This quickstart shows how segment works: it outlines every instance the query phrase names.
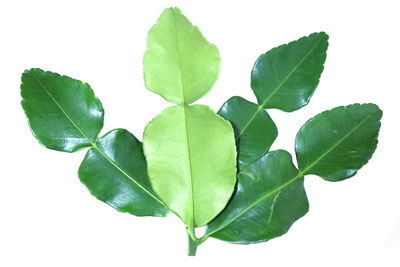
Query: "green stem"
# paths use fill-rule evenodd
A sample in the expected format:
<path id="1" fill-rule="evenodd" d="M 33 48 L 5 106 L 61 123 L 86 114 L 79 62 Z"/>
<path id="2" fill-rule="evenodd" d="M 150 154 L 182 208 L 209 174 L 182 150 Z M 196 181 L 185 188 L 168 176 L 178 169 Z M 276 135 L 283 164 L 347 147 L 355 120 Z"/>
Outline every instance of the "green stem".
<path id="1" fill-rule="evenodd" d="M 196 241 L 192 239 L 191 235 L 189 233 L 188 235 L 188 256 L 195 256 L 196 254 L 197 247 L 198 245 Z"/>
<path id="2" fill-rule="evenodd" d="M 197 244 L 200 245 L 201 244 L 208 239 L 209 235 L 205 234 L 205 235 L 198 239 L 198 240 Z"/>

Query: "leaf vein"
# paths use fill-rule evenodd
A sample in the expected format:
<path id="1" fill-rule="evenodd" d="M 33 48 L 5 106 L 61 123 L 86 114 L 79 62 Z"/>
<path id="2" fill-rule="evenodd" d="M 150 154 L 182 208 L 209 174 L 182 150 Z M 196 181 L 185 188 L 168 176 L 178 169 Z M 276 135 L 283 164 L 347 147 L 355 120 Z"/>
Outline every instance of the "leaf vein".
<path id="1" fill-rule="evenodd" d="M 303 170 L 299 172 L 295 177 L 291 179 L 287 182 L 280 186 L 269 192 L 265 195 L 256 200 L 256 201 L 240 212 L 230 220 L 226 223 L 214 230 L 208 233 L 201 238 L 201 242 L 204 242 L 208 237 L 226 227 L 235 221 L 240 217 L 262 201 L 266 199 L 271 196 L 277 192 L 282 190 L 298 179 L 302 177 L 306 174 L 308 174 L 307 171 L 309 170 L 316 164 L 320 161 L 328 154 L 345 140 L 360 127 L 370 118 L 378 112 L 374 112 L 376 113 L 371 114 L 364 119 L 359 123 L 343 137 L 337 142 L 329 149 L 319 157 L 311 164 Z"/>

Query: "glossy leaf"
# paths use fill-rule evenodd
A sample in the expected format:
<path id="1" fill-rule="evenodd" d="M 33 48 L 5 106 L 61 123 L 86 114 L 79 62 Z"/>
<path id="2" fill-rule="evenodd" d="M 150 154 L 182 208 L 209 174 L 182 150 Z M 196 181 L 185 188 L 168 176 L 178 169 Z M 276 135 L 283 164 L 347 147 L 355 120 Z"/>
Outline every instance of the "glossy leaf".
<path id="1" fill-rule="evenodd" d="M 266 111 L 257 105 L 242 98 L 237 96 L 236 96 L 229 99 L 221 108 L 217 113 L 228 120 L 233 124 L 235 131 L 235 136 L 238 149 L 238 156 L 239 168 L 241 169 L 263 156 L 268 151 L 278 134 L 276 126 Z"/>
<path id="2" fill-rule="evenodd" d="M 178 8 L 167 8 L 161 15 L 157 23 L 149 32 L 147 42 L 147 49 L 144 56 L 144 74 L 146 87 L 151 91 L 160 95 L 167 100 L 176 104 L 184 105 L 192 103 L 204 96 L 210 90 L 217 79 L 220 67 L 220 60 L 218 49 L 204 38 L 198 28 L 192 25 L 190 21 L 184 16 Z"/>
<path id="3" fill-rule="evenodd" d="M 127 130 L 116 129 L 98 139 L 103 123 L 104 110 L 88 84 L 54 73 L 33 69 L 24 72 L 21 86 L 22 104 L 33 133 L 40 143 L 51 149 L 69 152 L 90 147 L 79 169 L 79 177 L 93 196 L 120 211 L 139 216 L 164 216 L 170 211 L 179 216 L 185 224 L 188 237 L 188 255 L 195 255 L 198 246 L 210 237 L 234 243 L 248 244 L 266 241 L 286 233 L 294 222 L 308 212 L 308 201 L 304 186 L 304 175 L 316 174 L 330 181 L 339 181 L 353 176 L 369 160 L 376 149 L 382 111 L 374 104 L 357 104 L 326 111 L 309 120 L 299 131 L 296 138 L 296 152 L 299 170 L 293 165 L 291 155 L 283 150 L 268 152 L 277 135 L 277 127 L 264 109 L 274 108 L 289 112 L 296 110 L 307 104 L 315 91 L 324 67 L 329 36 L 321 32 L 272 49 L 258 58 L 251 72 L 251 86 L 257 98 L 257 105 L 237 96 L 228 100 L 216 114 L 208 106 L 189 105 L 204 96 L 212 87 L 218 76 L 220 65 L 218 49 L 204 38 L 199 30 L 176 8 L 167 8 L 161 15 L 157 23 L 149 32 L 144 60 L 144 75 L 146 87 L 177 106 L 166 109 L 146 126 L 142 144 Z M 197 238 L 194 229 L 207 224 L 205 236 Z"/>
<path id="4" fill-rule="evenodd" d="M 326 58 L 326 53 L 328 45 L 328 35 L 323 32 L 311 34 L 311 35 L 290 43 L 276 47 L 259 57 L 256 62 L 251 73 L 251 86 L 257 98 L 258 104 L 264 108 L 274 108 L 289 112 L 299 109 L 308 103 L 318 84 L 320 76 L 323 70 L 323 66 Z"/>
<path id="5" fill-rule="evenodd" d="M 117 129 L 108 133 L 97 141 L 94 147 L 88 151 L 79 169 L 79 175 L 80 179 L 87 187 L 93 196 L 122 212 L 127 212 L 134 215 L 141 216 L 164 216 L 168 211 L 162 202 L 158 198 L 152 189 L 147 174 L 147 167 L 141 144 L 132 134 L 125 130 L 121 129 Z"/>
<path id="6" fill-rule="evenodd" d="M 238 184 L 235 193 L 228 205 L 208 226 L 206 236 L 210 236 L 222 240 L 235 243 L 252 243 L 265 241 L 281 235 L 287 232 L 292 224 L 298 219 L 307 213 L 308 209 L 308 202 L 303 183 L 304 179 L 302 175 L 294 166 L 290 154 L 283 150 L 279 150 L 270 152 L 240 172 L 238 176 Z"/>
<path id="7" fill-rule="evenodd" d="M 168 108 L 150 122 L 146 127 L 143 138 L 143 146 L 148 165 L 148 171 L 151 183 L 155 191 L 169 208 L 174 211 L 189 227 L 205 225 L 224 208 L 234 189 L 236 170 L 236 153 L 233 129 L 229 122 L 216 114 L 208 106 L 198 105 L 191 106 L 177 106 Z"/>
<path id="8" fill-rule="evenodd" d="M 353 104 L 353 105 L 338 107 L 321 113 L 308 121 L 299 131 L 296 138 L 296 152 L 299 168 L 304 174 L 316 174 L 329 181 L 339 181 L 354 176 L 361 167 L 368 162 L 375 150 L 378 142 L 377 139 L 380 127 L 380 120 L 382 116 L 382 112 L 375 104 Z"/>
<path id="9" fill-rule="evenodd" d="M 103 125 L 103 118 L 104 112 L 101 103 L 95 96 L 92 90 L 88 84 L 65 76 L 50 72 L 46 72 L 40 69 L 32 69 L 24 72 L 22 76 L 21 92 L 22 100 L 22 106 L 29 121 L 32 132 L 39 142 L 48 148 L 60 151 L 73 152 L 81 148 L 91 146 L 95 141 Z"/>

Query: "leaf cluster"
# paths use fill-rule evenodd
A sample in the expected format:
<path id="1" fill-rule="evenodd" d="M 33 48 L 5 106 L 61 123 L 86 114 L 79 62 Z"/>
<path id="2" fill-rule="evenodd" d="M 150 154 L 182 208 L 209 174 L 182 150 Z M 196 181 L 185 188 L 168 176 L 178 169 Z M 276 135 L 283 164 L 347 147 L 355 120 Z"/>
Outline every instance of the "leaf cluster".
<path id="1" fill-rule="evenodd" d="M 65 76 L 35 68 L 22 73 L 21 95 L 23 107 L 33 134 L 40 143 L 50 149 L 67 152 L 89 148 L 77 172 L 81 181 L 95 197 L 119 211 L 138 216 L 164 216 L 169 213 L 177 215 L 185 224 L 189 241 L 189 255 L 194 255 L 198 246 L 210 237 L 233 243 L 249 244 L 266 241 L 286 233 L 294 222 L 308 212 L 309 205 L 304 187 L 304 176 L 314 174 L 328 181 L 340 181 L 354 176 L 361 167 L 367 163 L 376 149 L 382 111 L 374 104 L 354 104 L 325 111 L 308 120 L 297 133 L 295 142 L 296 164 L 289 152 L 282 150 L 268 151 L 279 133 L 267 109 L 277 109 L 287 112 L 293 112 L 308 104 L 317 86 L 324 67 L 328 45 L 328 35 L 321 31 L 272 49 L 258 57 L 251 72 L 251 87 L 257 99 L 257 104 L 236 95 L 226 101 L 217 113 L 205 105 L 192 104 L 210 91 L 219 74 L 220 59 L 217 47 L 206 40 L 199 30 L 176 8 L 168 8 L 161 15 L 157 23 L 149 32 L 144 60 L 145 87 L 175 105 L 166 109 L 147 124 L 142 142 L 125 129 L 115 129 L 101 136 L 99 134 L 103 127 L 104 109 L 88 84 Z M 202 237 L 196 237 L 195 228 L 204 225 L 208 228 Z"/>

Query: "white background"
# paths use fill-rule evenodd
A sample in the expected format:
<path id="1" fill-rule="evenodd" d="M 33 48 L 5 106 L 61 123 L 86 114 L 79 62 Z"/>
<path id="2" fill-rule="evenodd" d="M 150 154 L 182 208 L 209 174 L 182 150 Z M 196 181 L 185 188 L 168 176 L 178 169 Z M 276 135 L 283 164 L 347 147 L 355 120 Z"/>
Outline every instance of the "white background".
<path id="1" fill-rule="evenodd" d="M 158 265 L 229 266 L 400 266 L 400 221 L 399 130 L 399 64 L 400 60 L 399 11 L 395 1 L 205 1 L 53 1 L 0 0 L 0 150 L 0 267 L 25 266 L 154 266 Z M 316 31 L 326 31 L 330 36 L 328 56 L 320 84 L 309 105 L 294 113 L 271 110 L 270 114 L 276 122 L 280 134 L 272 149 L 283 148 L 293 153 L 294 137 L 300 126 L 309 118 L 324 110 L 357 102 L 375 102 L 384 112 L 378 148 L 372 159 L 354 178 L 338 183 L 329 183 L 315 176 L 308 176 L 305 181 L 310 203 L 310 212 L 292 227 L 287 235 L 268 242 L 254 245 L 234 245 L 211 239 L 199 247 L 198 255 L 192 259 L 186 256 L 186 234 L 182 223 L 176 218 L 141 218 L 119 213 L 92 197 L 77 178 L 77 170 L 85 152 L 70 154 L 48 150 L 38 144 L 31 134 L 20 104 L 19 86 L 21 73 L 27 68 L 38 67 L 73 77 L 89 83 L 101 100 L 106 111 L 103 133 L 117 127 L 126 128 L 140 138 L 146 123 L 170 104 L 144 88 L 142 73 L 142 56 L 145 49 L 147 32 L 156 21 L 163 8 L 177 5 L 191 21 L 200 28 L 208 39 L 219 47 L 223 63 L 219 79 L 213 90 L 198 102 L 209 105 L 216 110 L 231 96 L 238 95 L 256 101 L 249 85 L 251 67 L 258 56 L 275 46 L 294 40 Z"/>

